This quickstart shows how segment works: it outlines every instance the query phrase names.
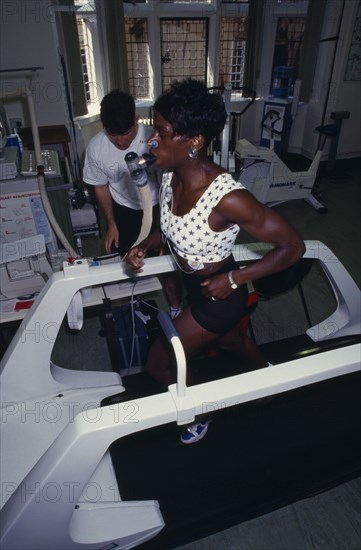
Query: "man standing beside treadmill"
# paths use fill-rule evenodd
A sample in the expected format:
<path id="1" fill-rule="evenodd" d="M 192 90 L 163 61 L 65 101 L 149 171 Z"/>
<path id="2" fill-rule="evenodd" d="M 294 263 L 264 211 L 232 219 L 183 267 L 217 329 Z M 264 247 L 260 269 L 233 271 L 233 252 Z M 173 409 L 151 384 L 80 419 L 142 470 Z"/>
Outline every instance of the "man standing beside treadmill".
<path id="1" fill-rule="evenodd" d="M 105 239 L 105 249 L 108 254 L 118 251 L 122 257 L 135 242 L 140 232 L 143 215 L 142 205 L 139 192 L 130 175 L 125 159 L 126 153 L 135 152 L 140 156 L 150 150 L 146 143 L 153 131 L 151 127 L 139 122 L 135 110 L 135 103 L 133 97 L 127 93 L 119 90 L 113 90 L 104 97 L 101 103 L 100 118 L 104 129 L 93 137 L 88 145 L 86 153 L 83 174 L 84 183 L 94 186 L 95 196 L 101 210 L 106 220 L 107 228 Z M 148 177 L 148 184 L 151 190 L 153 209 L 153 220 L 157 220 L 159 183 L 157 179 L 157 170 L 154 166 L 147 169 Z"/>
<path id="2" fill-rule="evenodd" d="M 104 129 L 94 136 L 90 141 L 87 147 L 83 171 L 83 181 L 87 184 L 93 186 L 97 202 L 106 221 L 107 227 L 105 238 L 105 250 L 107 254 L 118 252 L 123 257 L 136 241 L 142 227 L 143 213 L 141 197 L 137 188 L 131 177 L 125 158 L 128 152 L 134 152 L 141 156 L 149 151 L 148 141 L 154 129 L 139 121 L 136 112 L 134 98 L 128 93 L 118 90 L 112 90 L 101 100 L 100 117 Z M 179 311 L 181 300 L 181 286 L 175 281 L 176 273 L 163 276 L 164 288 L 173 316 Z M 147 170 L 149 187 L 151 191 L 153 210 L 153 229 L 159 218 L 159 187 L 161 175 L 156 167 L 152 164 Z"/>

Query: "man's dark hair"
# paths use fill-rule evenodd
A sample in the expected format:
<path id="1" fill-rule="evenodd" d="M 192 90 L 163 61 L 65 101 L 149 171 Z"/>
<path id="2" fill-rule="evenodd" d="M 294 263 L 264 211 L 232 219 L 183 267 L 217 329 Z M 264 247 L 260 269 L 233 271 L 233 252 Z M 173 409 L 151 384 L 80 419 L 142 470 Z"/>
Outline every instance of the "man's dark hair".
<path id="1" fill-rule="evenodd" d="M 173 82 L 170 88 L 161 95 L 156 101 L 153 108 L 171 124 L 175 133 L 188 137 L 192 137 L 199 134 L 203 134 L 207 146 L 213 138 L 220 134 L 224 127 L 227 117 L 224 101 L 220 94 L 209 92 L 205 84 L 199 80 L 187 79 L 180 82 Z"/>
<path id="2" fill-rule="evenodd" d="M 133 97 L 129 94 L 120 90 L 113 90 L 102 98 L 100 109 L 100 119 L 105 130 L 111 134 L 120 135 L 126 132 L 134 125 L 135 117 L 135 102 Z"/>

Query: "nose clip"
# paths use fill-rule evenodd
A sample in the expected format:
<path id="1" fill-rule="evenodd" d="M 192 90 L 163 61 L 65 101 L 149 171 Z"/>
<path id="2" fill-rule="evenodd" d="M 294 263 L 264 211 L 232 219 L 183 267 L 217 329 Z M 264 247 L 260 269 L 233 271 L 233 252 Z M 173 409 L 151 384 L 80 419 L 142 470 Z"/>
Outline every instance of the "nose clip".
<path id="1" fill-rule="evenodd" d="M 154 139 L 149 142 L 149 147 L 152 149 L 154 149 L 158 147 L 159 145 L 157 140 Z"/>

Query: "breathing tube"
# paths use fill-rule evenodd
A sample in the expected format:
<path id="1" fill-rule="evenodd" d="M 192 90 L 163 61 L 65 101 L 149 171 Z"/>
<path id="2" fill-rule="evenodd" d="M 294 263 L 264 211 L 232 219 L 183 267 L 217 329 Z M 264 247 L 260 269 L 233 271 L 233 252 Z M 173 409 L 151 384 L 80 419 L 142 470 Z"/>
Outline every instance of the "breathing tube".
<path id="1" fill-rule="evenodd" d="M 59 240 L 71 257 L 77 258 L 79 255 L 72 247 L 59 225 L 54 215 L 48 196 L 45 184 L 43 161 L 42 160 L 39 133 L 35 113 L 34 103 L 31 91 L 26 88 L 25 93 L 27 99 L 31 123 L 33 142 L 37 168 L 37 177 L 40 195 L 45 212 L 54 231 Z"/>
<path id="2" fill-rule="evenodd" d="M 129 152 L 125 157 L 125 162 L 126 162 L 133 181 L 139 190 L 143 212 L 142 226 L 138 238 L 133 244 L 131 248 L 138 245 L 142 241 L 149 235 L 152 224 L 152 211 L 153 207 L 151 190 L 148 184 L 148 178 L 146 168 L 155 162 L 156 158 L 150 153 L 145 153 L 140 157 L 134 152 Z"/>

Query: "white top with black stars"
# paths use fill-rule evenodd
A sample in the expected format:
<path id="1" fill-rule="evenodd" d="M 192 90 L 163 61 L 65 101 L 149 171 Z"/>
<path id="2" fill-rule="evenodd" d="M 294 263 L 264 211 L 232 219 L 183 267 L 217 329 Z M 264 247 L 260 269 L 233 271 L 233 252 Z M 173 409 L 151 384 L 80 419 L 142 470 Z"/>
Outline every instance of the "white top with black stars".
<path id="1" fill-rule="evenodd" d="M 177 216 L 172 213 L 172 189 L 170 185 L 173 173 L 167 172 L 163 174 L 160 197 L 160 219 L 161 227 L 165 240 L 171 241 L 174 251 L 181 257 L 195 264 L 213 263 L 223 260 L 231 254 L 233 246 L 240 229 L 237 223 L 222 231 L 216 232 L 209 227 L 208 219 L 212 210 L 226 194 L 234 190 L 245 189 L 241 182 L 236 182 L 229 173 L 224 173 L 218 176 L 209 186 L 195 205 L 188 213 L 182 216 Z"/>

